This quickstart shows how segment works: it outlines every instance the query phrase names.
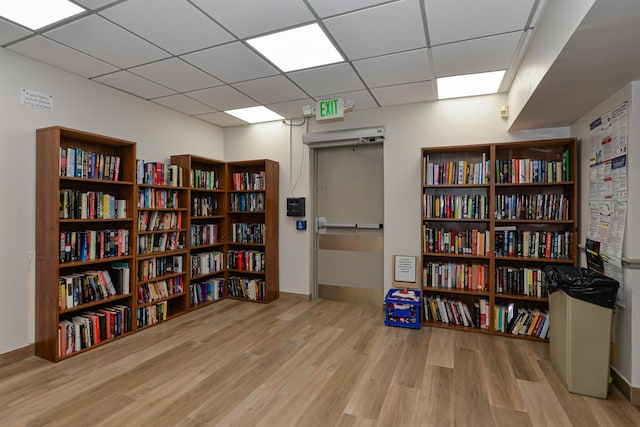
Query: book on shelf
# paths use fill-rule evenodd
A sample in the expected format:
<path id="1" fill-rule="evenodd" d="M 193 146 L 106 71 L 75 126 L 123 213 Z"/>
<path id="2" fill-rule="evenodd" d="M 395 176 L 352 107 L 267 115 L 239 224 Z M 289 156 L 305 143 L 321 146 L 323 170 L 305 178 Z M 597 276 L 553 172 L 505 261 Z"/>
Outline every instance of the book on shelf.
<path id="1" fill-rule="evenodd" d="M 423 268 L 423 284 L 428 287 L 474 291 L 488 291 L 489 281 L 489 269 L 487 265 L 476 263 L 436 262 L 427 262 Z"/>
<path id="2" fill-rule="evenodd" d="M 499 159 L 496 162 L 496 183 L 502 183 L 520 184 L 525 183 L 546 183 L 567 182 L 571 181 L 570 158 L 570 150 L 565 150 L 559 158 L 554 160 L 542 160 L 525 158 Z"/>
<path id="3" fill-rule="evenodd" d="M 252 300 L 257 300 L 262 301 L 266 300 L 266 283 L 264 279 L 237 276 L 233 276 L 229 278 L 227 286 L 227 295 L 238 298 L 242 298 Z"/>
<path id="4" fill-rule="evenodd" d="M 195 189 L 218 190 L 220 189 L 219 184 L 219 174 L 216 170 L 211 170 L 191 169 L 191 187 Z"/>
<path id="5" fill-rule="evenodd" d="M 216 197 L 208 196 L 210 197 L 204 197 L 194 196 L 191 204 L 192 210 L 191 214 L 196 217 L 203 216 L 213 216 L 218 214 L 218 201 Z"/>
<path id="6" fill-rule="evenodd" d="M 224 268 L 223 259 L 223 253 L 219 251 L 214 251 L 210 252 L 207 252 L 190 255 L 191 269 L 191 276 L 193 277 L 213 273 L 220 271 Z"/>
<path id="7" fill-rule="evenodd" d="M 190 305 L 193 306 L 209 301 L 215 301 L 224 298 L 225 286 L 225 282 L 224 278 L 211 278 L 205 281 L 193 282 L 190 285 Z"/>
<path id="8" fill-rule="evenodd" d="M 69 147 L 61 147 L 59 160 L 60 168 L 60 177 L 66 177 L 118 181 L 120 178 L 120 166 L 121 160 L 120 156 L 115 156 L 93 152 L 79 148 Z"/>
<path id="9" fill-rule="evenodd" d="M 460 326 L 471 327 L 478 328 L 478 323 L 474 318 L 468 304 L 459 300 L 446 298 L 442 298 L 438 295 L 425 295 L 423 299 L 424 312 L 426 321 L 436 322 Z"/>
<path id="10" fill-rule="evenodd" d="M 146 162 L 140 159 L 136 159 L 136 181 L 138 184 L 153 185 L 160 185 L 176 187 L 181 187 L 183 184 L 183 172 L 182 168 L 176 165 L 165 164 L 161 162 Z"/>

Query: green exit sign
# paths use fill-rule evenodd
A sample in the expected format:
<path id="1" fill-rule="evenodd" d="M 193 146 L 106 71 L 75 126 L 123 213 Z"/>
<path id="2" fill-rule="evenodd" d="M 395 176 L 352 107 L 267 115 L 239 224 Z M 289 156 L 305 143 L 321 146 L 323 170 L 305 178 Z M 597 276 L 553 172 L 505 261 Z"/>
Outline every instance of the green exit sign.
<path id="1" fill-rule="evenodd" d="M 334 99 L 323 100 L 318 102 L 316 106 L 316 120 L 320 121 L 323 120 L 328 120 L 340 118 L 344 118 L 344 99 L 340 98 L 332 98 Z"/>

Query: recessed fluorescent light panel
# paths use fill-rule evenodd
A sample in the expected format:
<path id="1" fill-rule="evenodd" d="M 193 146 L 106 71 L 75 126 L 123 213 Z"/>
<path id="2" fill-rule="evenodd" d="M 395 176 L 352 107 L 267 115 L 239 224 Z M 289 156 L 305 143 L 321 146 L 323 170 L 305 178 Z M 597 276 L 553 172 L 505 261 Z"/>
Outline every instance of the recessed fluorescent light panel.
<path id="1" fill-rule="evenodd" d="M 16 0 L 12 1 L 0 1 L 0 16 L 10 20 L 33 30 L 41 28 L 69 17 L 85 11 L 83 8 L 66 0 Z"/>
<path id="2" fill-rule="evenodd" d="M 504 74 L 505 70 L 447 77 L 441 78 L 437 78 L 438 98 L 442 99 L 473 96 L 478 95 L 497 93 Z"/>
<path id="3" fill-rule="evenodd" d="M 317 23 L 305 26 L 296 28 L 249 40 L 247 42 L 284 72 L 292 71 L 345 61 Z"/>
<path id="4" fill-rule="evenodd" d="M 263 106 L 256 106 L 252 107 L 230 110 L 224 111 L 226 113 L 251 124 L 256 123 L 280 120 L 284 120 L 284 117 Z"/>

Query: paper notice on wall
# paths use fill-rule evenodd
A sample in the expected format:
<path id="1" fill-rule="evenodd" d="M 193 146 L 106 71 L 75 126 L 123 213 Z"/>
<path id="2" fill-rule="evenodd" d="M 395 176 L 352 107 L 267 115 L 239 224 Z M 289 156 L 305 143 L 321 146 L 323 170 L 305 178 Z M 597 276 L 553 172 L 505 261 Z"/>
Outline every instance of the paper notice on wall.
<path id="1" fill-rule="evenodd" d="M 21 104 L 37 108 L 48 110 L 53 110 L 53 96 L 45 94 L 26 88 L 21 88 L 20 94 Z"/>
<path id="2" fill-rule="evenodd" d="M 602 273 L 619 281 L 620 286 L 616 303 L 624 307 L 624 289 L 622 279 L 622 254 L 625 230 L 628 193 L 628 128 L 627 115 L 628 103 L 625 102 L 602 116 L 597 118 L 590 123 L 589 141 L 590 145 L 589 178 L 589 222 L 587 230 L 587 261 L 589 268 L 598 270 Z"/>

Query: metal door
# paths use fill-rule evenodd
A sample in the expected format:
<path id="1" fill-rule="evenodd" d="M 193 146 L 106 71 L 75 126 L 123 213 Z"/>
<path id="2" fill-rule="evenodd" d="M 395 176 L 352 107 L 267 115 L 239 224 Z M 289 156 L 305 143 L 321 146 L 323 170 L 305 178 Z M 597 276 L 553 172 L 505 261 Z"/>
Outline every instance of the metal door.
<path id="1" fill-rule="evenodd" d="M 356 146 L 347 146 L 316 149 L 315 181 L 316 185 L 315 201 L 316 213 L 316 271 L 317 297 L 380 304 L 383 299 L 383 151 L 382 144 L 364 144 Z"/>

